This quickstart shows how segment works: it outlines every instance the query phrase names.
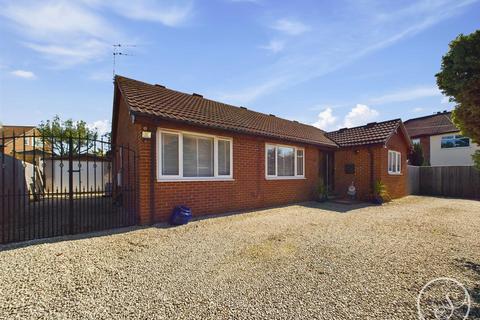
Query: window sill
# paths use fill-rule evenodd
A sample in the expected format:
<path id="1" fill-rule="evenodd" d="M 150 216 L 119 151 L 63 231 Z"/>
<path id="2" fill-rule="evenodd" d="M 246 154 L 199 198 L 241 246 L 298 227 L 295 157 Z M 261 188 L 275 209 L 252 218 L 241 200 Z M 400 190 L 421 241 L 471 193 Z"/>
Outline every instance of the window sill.
<path id="1" fill-rule="evenodd" d="M 400 173 L 396 173 L 388 172 L 389 175 L 396 176 L 401 176 L 404 174 Z"/>
<path id="2" fill-rule="evenodd" d="M 450 147 L 444 148 L 446 147 L 441 147 L 441 150 L 448 150 L 463 149 L 468 149 L 472 147 L 470 146 L 459 146 L 457 147 Z"/>
<path id="3" fill-rule="evenodd" d="M 269 180 L 306 180 L 306 178 L 304 177 L 299 177 L 301 176 L 295 177 L 288 176 L 282 177 L 283 176 L 279 177 L 267 177 L 264 179 Z"/>
<path id="4" fill-rule="evenodd" d="M 229 181 L 235 181 L 235 179 L 231 178 L 222 178 L 218 177 L 210 178 L 206 177 L 204 178 L 165 178 L 157 179 L 157 182 L 161 182 L 159 183 L 166 182 L 214 182 L 218 181 L 219 182 L 224 181 L 222 182 Z"/>

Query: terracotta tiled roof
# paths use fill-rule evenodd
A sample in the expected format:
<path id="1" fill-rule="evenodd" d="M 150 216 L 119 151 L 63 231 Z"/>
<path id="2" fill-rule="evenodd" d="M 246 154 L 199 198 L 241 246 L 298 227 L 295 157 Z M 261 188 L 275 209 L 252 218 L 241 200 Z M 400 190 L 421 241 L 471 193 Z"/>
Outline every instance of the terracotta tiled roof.
<path id="1" fill-rule="evenodd" d="M 418 118 L 416 118 L 405 121 L 405 126 L 409 134 L 412 138 L 420 136 L 427 136 L 439 134 L 460 131 L 453 123 L 451 119 L 451 112 L 440 112 L 435 114 Z"/>
<path id="2" fill-rule="evenodd" d="M 383 143 L 387 142 L 389 138 L 402 123 L 400 119 L 396 119 L 377 123 L 370 123 L 366 125 L 357 127 L 340 129 L 336 131 L 325 134 L 332 140 L 342 147 L 365 145 Z"/>
<path id="3" fill-rule="evenodd" d="M 325 132 L 315 127 L 265 114 L 207 99 L 195 94 L 188 94 L 169 89 L 162 86 L 149 84 L 120 76 L 115 76 L 116 83 L 127 103 L 131 111 L 135 114 L 147 115 L 169 120 L 185 122 L 190 124 L 271 137 L 286 140 L 326 146 L 335 146 L 337 145 L 325 136 Z"/>

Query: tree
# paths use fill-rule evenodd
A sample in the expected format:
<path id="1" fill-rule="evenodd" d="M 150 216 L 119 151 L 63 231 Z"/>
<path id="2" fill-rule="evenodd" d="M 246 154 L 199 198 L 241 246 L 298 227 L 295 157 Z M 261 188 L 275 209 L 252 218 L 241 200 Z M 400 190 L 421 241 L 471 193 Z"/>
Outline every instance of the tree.
<path id="1" fill-rule="evenodd" d="M 94 140 L 98 138 L 98 132 L 94 129 L 89 129 L 85 121 L 74 121 L 70 119 L 62 121 L 57 114 L 52 120 L 42 121 L 38 127 L 38 129 L 46 143 L 48 143 L 51 147 L 53 154 L 61 156 L 68 155 L 70 138 L 72 139 L 72 154 L 93 153 L 98 153 Z"/>
<path id="2" fill-rule="evenodd" d="M 413 146 L 413 151 L 409 156 L 410 164 L 414 166 L 420 166 L 425 165 L 425 160 L 422 145 L 419 143 L 415 143 Z"/>
<path id="3" fill-rule="evenodd" d="M 468 35 L 461 34 L 450 43 L 448 52 L 442 57 L 441 71 L 436 74 L 437 83 L 443 94 L 450 96 L 450 101 L 457 103 L 453 112 L 453 121 L 459 128 L 463 135 L 470 137 L 475 143 L 480 143 L 480 30 L 478 30 Z M 476 167 L 480 169 L 480 153 L 478 150 L 473 157 L 475 162 Z"/>

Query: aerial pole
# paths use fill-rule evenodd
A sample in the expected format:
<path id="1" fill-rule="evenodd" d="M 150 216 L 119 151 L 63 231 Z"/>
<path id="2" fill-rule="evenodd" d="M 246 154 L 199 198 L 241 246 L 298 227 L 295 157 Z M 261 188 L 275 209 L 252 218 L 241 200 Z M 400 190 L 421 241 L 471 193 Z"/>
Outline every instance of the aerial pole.
<path id="1" fill-rule="evenodd" d="M 124 44 L 114 44 L 112 45 L 113 49 L 112 52 L 113 58 L 112 73 L 112 77 L 113 81 L 114 81 L 116 69 L 116 57 L 119 56 L 132 56 L 132 54 L 127 53 L 123 51 L 122 52 L 122 48 L 131 47 L 136 47 L 136 45 Z"/>

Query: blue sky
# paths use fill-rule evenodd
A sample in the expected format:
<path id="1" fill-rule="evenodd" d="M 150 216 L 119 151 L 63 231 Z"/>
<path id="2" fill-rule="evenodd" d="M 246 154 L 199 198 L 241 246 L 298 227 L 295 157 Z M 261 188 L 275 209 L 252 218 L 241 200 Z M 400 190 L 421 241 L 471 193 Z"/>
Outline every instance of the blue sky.
<path id="1" fill-rule="evenodd" d="M 434 74 L 439 71 L 441 56 L 448 50 L 448 43 L 460 33 L 469 34 L 480 27 L 480 2 L 471 0 L 376 1 L 372 0 L 342 1 L 195 0 L 177 1 L 122 0 L 110 1 L 91 0 L 67 1 L 0 1 L 0 122 L 7 124 L 37 124 L 58 114 L 63 118 L 82 119 L 103 131 L 109 127 L 112 104 L 112 44 L 136 44 L 121 50 L 131 56 L 121 56 L 117 61 L 116 73 L 147 82 L 159 83 L 180 91 L 202 93 L 205 97 L 312 124 L 326 130 L 400 117 L 405 119 L 453 108 L 437 89 Z"/>

